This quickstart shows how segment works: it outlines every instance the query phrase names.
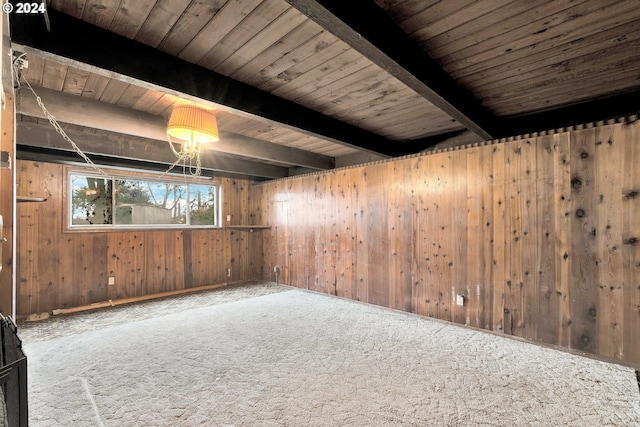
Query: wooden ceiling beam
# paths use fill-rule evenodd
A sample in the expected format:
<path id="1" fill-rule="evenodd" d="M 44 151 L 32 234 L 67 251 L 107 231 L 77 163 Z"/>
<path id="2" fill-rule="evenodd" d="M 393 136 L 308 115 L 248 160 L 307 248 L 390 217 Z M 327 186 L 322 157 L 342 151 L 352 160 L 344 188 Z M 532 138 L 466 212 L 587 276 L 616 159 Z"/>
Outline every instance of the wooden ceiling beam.
<path id="1" fill-rule="evenodd" d="M 75 165 L 86 166 L 85 161 L 76 152 L 59 150 L 33 146 L 22 145 L 18 144 L 16 152 L 16 159 L 40 162 L 61 163 Z M 120 157 L 105 156 L 93 154 L 91 157 L 94 163 L 106 168 L 110 167 L 132 169 L 143 171 L 149 171 L 162 173 L 166 173 L 167 167 L 165 164 L 131 159 Z M 233 179 L 237 178 L 252 179 L 256 181 L 264 181 L 269 179 L 234 173 L 202 169 L 200 177 L 206 177 L 229 178 Z M 182 170 L 182 167 L 176 167 L 166 175 L 172 177 L 184 176 L 185 173 L 189 174 L 189 171 Z"/>
<path id="2" fill-rule="evenodd" d="M 98 134 L 90 134 L 70 129 L 65 131 L 78 147 L 94 161 L 114 166 L 121 165 L 127 167 L 132 161 L 144 163 L 162 165 L 151 169 L 160 170 L 167 170 L 168 166 L 174 163 L 175 158 L 166 141 L 146 140 L 142 143 L 131 138 L 107 132 L 102 132 Z M 201 156 L 202 168 L 205 171 L 239 175 L 249 177 L 258 177 L 271 179 L 288 177 L 288 168 L 270 165 L 224 156 L 205 150 Z M 16 130 L 16 142 L 19 147 L 28 147 L 42 149 L 53 156 L 58 151 L 60 159 L 71 159 L 76 157 L 68 154 L 75 151 L 72 146 L 59 135 L 50 125 L 27 122 L 18 122 Z M 181 165 L 176 165 L 176 171 L 181 169 Z M 97 155 L 101 160 L 92 159 Z M 78 156 L 77 160 L 82 161 Z"/>
<path id="3" fill-rule="evenodd" d="M 504 125 L 505 132 L 510 135 L 519 135 L 568 127 L 593 122 L 626 116 L 640 114 L 640 89 L 630 92 L 591 100 L 558 108 L 525 115 L 505 118 Z"/>
<path id="4" fill-rule="evenodd" d="M 34 14 L 11 14 L 11 35 L 14 49 L 41 51 L 50 58 L 67 58 L 67 64 L 77 66 L 84 64 L 92 71 L 103 70 L 113 78 L 196 101 L 213 103 L 219 108 L 266 122 L 274 123 L 320 138 L 343 145 L 389 156 L 396 155 L 397 143 L 376 134 L 338 120 L 217 73 L 93 25 L 52 9 L 48 11 L 51 32 L 47 31 L 43 15 Z"/>
<path id="5" fill-rule="evenodd" d="M 142 137 L 166 142 L 166 118 L 78 96 L 36 86 L 35 91 L 51 114 L 60 122 L 118 133 Z M 212 151 L 273 162 L 288 166 L 300 166 L 319 170 L 330 169 L 335 166 L 335 158 L 280 145 L 233 133 L 220 131 L 220 141 L 207 148 Z M 18 112 L 29 116 L 46 119 L 34 95 L 24 86 L 20 92 L 17 107 Z"/>
<path id="6" fill-rule="evenodd" d="M 435 60 L 379 7 L 372 0 L 285 0 L 291 5 L 392 75 L 483 139 L 492 139 L 501 133 L 498 119 L 465 89 L 458 84 Z"/>

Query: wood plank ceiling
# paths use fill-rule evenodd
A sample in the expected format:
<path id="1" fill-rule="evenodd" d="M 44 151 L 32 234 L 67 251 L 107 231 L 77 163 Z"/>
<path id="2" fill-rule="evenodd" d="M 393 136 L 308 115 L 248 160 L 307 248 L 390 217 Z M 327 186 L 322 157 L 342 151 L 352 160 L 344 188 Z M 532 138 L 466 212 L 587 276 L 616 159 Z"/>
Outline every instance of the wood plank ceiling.
<path id="1" fill-rule="evenodd" d="M 173 107 L 183 99 L 197 101 L 215 108 L 223 141 L 214 149 L 204 169 L 263 178 L 286 176 L 297 170 L 333 168 L 337 159 L 364 153 L 394 156 L 420 151 L 443 141 L 468 142 L 548 129 L 637 112 L 640 108 L 640 3 L 636 0 L 562 0 L 554 1 L 484 0 L 375 0 L 138 0 L 52 0 L 47 3 L 47 19 L 38 14 L 10 14 L 14 54 L 25 53 L 29 66 L 20 71 L 68 131 L 83 141 L 83 150 L 105 158 L 125 158 L 166 165 L 168 146 L 161 144 L 162 127 Z M 24 86 L 19 91 L 18 150 L 35 156 L 64 149 Z"/>

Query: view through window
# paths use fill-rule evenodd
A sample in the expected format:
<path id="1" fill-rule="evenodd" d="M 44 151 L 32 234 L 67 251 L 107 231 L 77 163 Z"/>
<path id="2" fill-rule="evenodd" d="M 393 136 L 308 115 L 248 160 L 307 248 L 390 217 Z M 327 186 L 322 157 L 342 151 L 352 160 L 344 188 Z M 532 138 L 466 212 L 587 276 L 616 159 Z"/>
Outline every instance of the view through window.
<path id="1" fill-rule="evenodd" d="M 93 228 L 99 226 L 105 227 L 148 226 L 219 226 L 218 210 L 218 197 L 219 187 L 214 184 L 190 183 L 162 180 L 142 179 L 113 176 L 109 177 L 76 173 L 71 173 L 69 177 L 70 187 L 70 226 L 75 228 L 88 227 Z"/>

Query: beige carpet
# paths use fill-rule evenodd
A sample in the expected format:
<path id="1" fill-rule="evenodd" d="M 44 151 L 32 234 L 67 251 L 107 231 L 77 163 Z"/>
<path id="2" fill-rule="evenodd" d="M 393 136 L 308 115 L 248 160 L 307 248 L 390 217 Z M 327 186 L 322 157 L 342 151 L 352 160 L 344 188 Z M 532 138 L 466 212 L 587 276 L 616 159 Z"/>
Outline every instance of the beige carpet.
<path id="1" fill-rule="evenodd" d="M 8 427 L 7 413 L 6 409 L 5 398 L 2 387 L 0 387 L 0 427 Z"/>
<path id="2" fill-rule="evenodd" d="M 228 290 L 229 302 L 214 297 L 211 304 L 203 295 L 159 302 L 157 313 L 153 304 L 145 304 L 144 319 L 136 320 L 125 313 L 135 307 L 69 318 L 62 323 L 70 332 L 51 333 L 60 323 L 31 324 L 21 330 L 29 363 L 29 400 L 30 426 L 505 426 L 640 426 L 640 395 L 634 370 L 422 318 L 323 295 L 280 287 L 274 292 L 256 292 L 257 286 L 243 299 L 243 288 Z"/>

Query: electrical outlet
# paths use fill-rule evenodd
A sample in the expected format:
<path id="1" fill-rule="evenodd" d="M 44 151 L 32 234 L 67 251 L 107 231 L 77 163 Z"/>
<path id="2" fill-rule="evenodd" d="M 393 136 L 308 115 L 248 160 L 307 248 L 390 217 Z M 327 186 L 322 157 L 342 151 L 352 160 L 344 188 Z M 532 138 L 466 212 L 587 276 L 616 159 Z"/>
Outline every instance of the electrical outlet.
<path id="1" fill-rule="evenodd" d="M 5 151 L 0 151 L 0 169 L 11 169 L 11 157 L 9 152 Z"/>
<path id="2" fill-rule="evenodd" d="M 231 277 L 231 268 L 228 268 L 227 271 L 227 277 L 231 278 L 229 277 Z"/>
<path id="3" fill-rule="evenodd" d="M 230 222 L 231 220 L 231 215 L 227 215 L 226 218 L 227 222 Z"/>
<path id="4" fill-rule="evenodd" d="M 115 277 L 113 276 L 109 276 L 108 279 L 108 285 L 113 286 L 111 285 L 115 285 Z"/>
<path id="5" fill-rule="evenodd" d="M 457 295 L 456 298 L 456 305 L 461 306 L 465 305 L 464 304 L 464 299 L 465 299 L 464 295 Z"/>

